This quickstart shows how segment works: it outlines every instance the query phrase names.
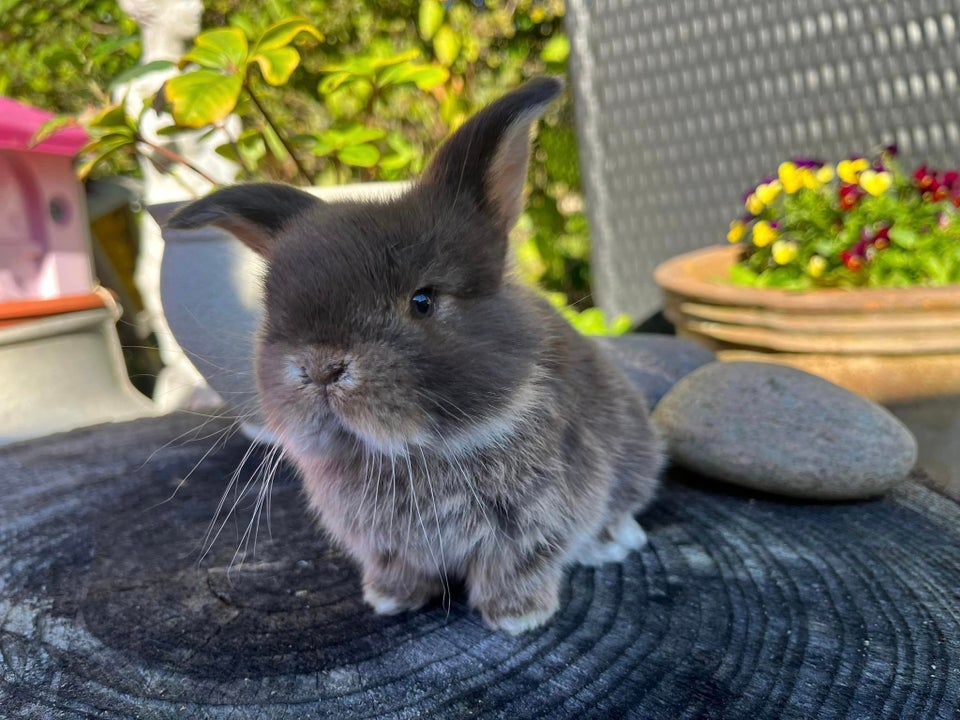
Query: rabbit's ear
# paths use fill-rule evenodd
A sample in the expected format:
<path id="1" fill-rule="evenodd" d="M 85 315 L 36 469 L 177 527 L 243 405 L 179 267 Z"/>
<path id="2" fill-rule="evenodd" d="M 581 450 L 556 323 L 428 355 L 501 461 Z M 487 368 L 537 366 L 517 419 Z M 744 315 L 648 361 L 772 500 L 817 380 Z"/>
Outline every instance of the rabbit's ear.
<path id="1" fill-rule="evenodd" d="M 165 227 L 173 229 L 193 229 L 208 225 L 214 225 L 230 232 L 252 249 L 265 257 L 269 257 L 273 243 L 279 231 L 288 221 L 312 207 L 322 204 L 320 200 L 307 193 L 287 185 L 271 183 L 253 183 L 231 186 L 218 190 L 178 210 L 167 222 Z"/>
<path id="2" fill-rule="evenodd" d="M 441 146 L 425 173 L 423 182 L 441 187 L 450 193 L 454 202 L 462 198 L 468 198 L 490 217 L 499 229 L 507 234 L 518 220 L 523 204 L 523 190 L 530 153 L 530 134 L 533 123 L 562 91 L 562 84 L 557 78 L 545 77 L 532 80 L 492 103 L 470 119 Z"/>

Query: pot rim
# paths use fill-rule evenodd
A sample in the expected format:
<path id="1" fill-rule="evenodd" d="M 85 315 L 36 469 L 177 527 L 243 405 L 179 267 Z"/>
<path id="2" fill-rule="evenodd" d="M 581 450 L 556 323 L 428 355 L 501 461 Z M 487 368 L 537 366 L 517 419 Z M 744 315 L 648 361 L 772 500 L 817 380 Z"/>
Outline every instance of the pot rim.
<path id="1" fill-rule="evenodd" d="M 654 271 L 655 282 L 667 293 L 719 304 L 748 307 L 764 307 L 797 312 L 816 312 L 906 310 L 918 310 L 952 308 L 960 308 L 960 284 L 935 287 L 879 288 L 826 288 L 800 291 L 775 288 L 754 288 L 735 285 L 725 279 L 740 250 L 736 245 L 717 245 L 682 254 L 660 264 Z"/>

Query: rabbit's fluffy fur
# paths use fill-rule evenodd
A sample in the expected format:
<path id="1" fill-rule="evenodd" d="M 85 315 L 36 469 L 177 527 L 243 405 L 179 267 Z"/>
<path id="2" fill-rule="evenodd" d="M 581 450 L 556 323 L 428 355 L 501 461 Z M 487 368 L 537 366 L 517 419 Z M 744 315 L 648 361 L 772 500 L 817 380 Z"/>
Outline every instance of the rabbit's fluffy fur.
<path id="1" fill-rule="evenodd" d="M 180 211 L 169 224 L 183 228 L 216 223 L 266 257 L 265 320 L 259 338 L 257 367 L 260 401 L 267 421 L 299 468 L 311 507 L 326 529 L 362 567 L 364 599 L 379 613 L 416 609 L 444 592 L 450 579 L 464 580 L 470 601 L 491 627 L 515 633 L 543 625 L 556 611 L 564 566 L 577 561 L 592 564 L 621 560 L 646 540 L 633 516 L 652 500 L 664 460 L 661 440 L 650 424 L 643 398 L 591 341 L 578 335 L 547 303 L 507 275 L 508 234 L 521 210 L 531 125 L 562 88 L 555 79 L 543 78 L 528 83 L 479 112 L 443 145 L 419 182 L 400 198 L 386 201 L 326 204 L 292 187 L 267 184 L 238 185 L 220 190 Z"/>

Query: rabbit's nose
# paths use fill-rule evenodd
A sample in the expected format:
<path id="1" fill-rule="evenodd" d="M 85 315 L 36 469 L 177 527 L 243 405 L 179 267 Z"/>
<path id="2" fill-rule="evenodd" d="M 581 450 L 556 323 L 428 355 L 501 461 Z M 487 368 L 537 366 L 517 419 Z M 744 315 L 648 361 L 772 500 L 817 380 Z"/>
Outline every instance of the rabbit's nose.
<path id="1" fill-rule="evenodd" d="M 314 380 L 319 384 L 326 386 L 332 385 L 339 381 L 347 370 L 347 364 L 343 361 L 338 361 L 334 362 L 329 362 L 319 368 L 315 373 Z"/>

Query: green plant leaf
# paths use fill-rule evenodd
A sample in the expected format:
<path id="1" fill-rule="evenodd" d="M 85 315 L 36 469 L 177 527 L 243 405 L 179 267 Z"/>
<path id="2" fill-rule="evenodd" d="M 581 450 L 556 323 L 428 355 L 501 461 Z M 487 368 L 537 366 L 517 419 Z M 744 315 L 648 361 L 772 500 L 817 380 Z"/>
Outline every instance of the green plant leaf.
<path id="1" fill-rule="evenodd" d="M 283 161 L 287 159 L 289 154 L 281 139 L 269 125 L 265 125 L 262 129 L 263 136 L 267 146 L 272 156 L 278 160 Z"/>
<path id="2" fill-rule="evenodd" d="M 216 70 L 225 70 L 225 59 L 219 51 L 214 49 L 203 47 L 192 47 L 186 54 L 182 56 L 178 62 L 178 67 L 182 69 L 193 63 L 205 68 Z"/>
<path id="3" fill-rule="evenodd" d="M 113 77 L 108 86 L 108 90 L 112 90 L 122 85 L 140 77 L 148 74 L 176 67 L 176 64 L 167 60 L 157 60 L 141 65 L 136 65 L 123 72 Z"/>
<path id="4" fill-rule="evenodd" d="M 737 263 L 732 266 L 730 272 L 730 279 L 734 284 L 750 286 L 755 284 L 757 280 L 757 273 L 743 264 Z"/>
<path id="5" fill-rule="evenodd" d="M 266 82 L 274 87 L 284 85 L 300 63 L 300 56 L 297 50 L 291 47 L 282 47 L 259 52 L 253 55 L 251 59 L 257 63 Z"/>
<path id="6" fill-rule="evenodd" d="M 248 42 L 244 33 L 241 29 L 233 27 L 215 29 L 203 32 L 196 37 L 193 48 L 180 59 L 181 68 L 187 62 L 195 62 L 206 68 L 221 70 L 228 72 L 239 72 L 243 74 L 247 60 L 248 50 Z"/>
<path id="7" fill-rule="evenodd" d="M 437 32 L 433 39 L 433 46 L 436 57 L 439 62 L 445 66 L 450 67 L 456 60 L 459 55 L 461 47 L 461 41 L 458 35 L 450 26 L 445 24 Z"/>
<path id="8" fill-rule="evenodd" d="M 609 325 L 609 333 L 612 335 L 621 335 L 625 334 L 631 330 L 633 323 L 629 315 L 625 314 L 619 314 L 613 318 Z"/>
<path id="9" fill-rule="evenodd" d="M 355 78 L 354 73 L 347 70 L 334 70 L 327 75 L 318 85 L 318 93 L 324 95 L 328 95 L 339 88 L 345 83 Z"/>
<path id="10" fill-rule="evenodd" d="M 87 143 L 78 154 L 79 156 L 90 155 L 77 166 L 76 171 L 80 179 L 86 179 L 96 165 L 115 152 L 127 147 L 134 147 L 135 143 L 132 136 L 115 134 L 109 134 Z"/>
<path id="11" fill-rule="evenodd" d="M 443 22 L 445 13 L 443 4 L 438 0 L 422 0 L 419 7 L 418 20 L 418 29 L 421 37 L 426 41 L 430 41 L 438 31 Z"/>
<path id="12" fill-rule="evenodd" d="M 341 131 L 342 146 L 355 145 L 359 145 L 384 138 L 386 134 L 384 131 L 378 128 L 368 127 L 358 124 Z"/>
<path id="13" fill-rule="evenodd" d="M 373 145 L 365 144 L 353 145 L 345 147 L 337 153 L 337 158 L 345 164 L 352 166 L 367 168 L 372 167 L 377 164 L 380 157 L 380 151 Z"/>
<path id="14" fill-rule="evenodd" d="M 552 63 L 562 63 L 566 61 L 570 51 L 570 43 L 568 38 L 564 35 L 554 35 L 543 47 L 540 54 L 541 61 Z"/>
<path id="15" fill-rule="evenodd" d="M 34 147 L 66 127 L 74 127 L 78 126 L 77 120 L 70 116 L 62 115 L 52 118 L 41 125 L 34 134 L 29 142 L 28 147 Z"/>
<path id="16" fill-rule="evenodd" d="M 416 149 L 414 145 L 406 140 L 397 130 L 389 133 L 386 139 L 387 145 L 396 152 L 402 154 L 408 154 L 412 155 L 416 153 Z"/>
<path id="17" fill-rule="evenodd" d="M 414 48 L 397 53 L 378 57 L 365 58 L 373 68 L 378 69 L 401 64 L 420 57 L 420 51 Z M 363 60 L 362 58 L 357 60 Z"/>
<path id="18" fill-rule="evenodd" d="M 392 154 L 387 156 L 382 157 L 379 162 L 379 167 L 387 171 L 395 171 L 406 167 L 412 162 L 413 158 L 412 156 L 401 154 Z"/>
<path id="19" fill-rule="evenodd" d="M 241 162 L 245 167 L 256 168 L 260 161 L 267 152 L 264 139 L 260 131 L 252 128 L 243 132 L 235 143 L 227 143 L 217 147 L 216 152 L 222 156 L 235 162 Z M 237 152 L 239 150 L 239 158 Z"/>
<path id="20" fill-rule="evenodd" d="M 104 108 L 85 124 L 91 129 L 103 129 L 121 127 L 133 128 L 134 124 L 132 120 L 128 115 L 122 103 L 118 103 Z"/>
<path id="21" fill-rule="evenodd" d="M 235 107 L 242 88 L 242 77 L 236 74 L 226 75 L 207 69 L 202 69 L 169 79 L 165 86 L 166 97 L 172 105 L 172 114 L 176 122 L 181 126 L 197 128 L 219 121 L 226 117 Z"/>
<path id="22" fill-rule="evenodd" d="M 329 133 L 324 133 L 314 136 L 314 140 L 310 147 L 311 154 L 322 157 L 336 152 L 342 148 L 342 143 L 340 143 L 338 137 L 331 137 Z"/>
<path id="23" fill-rule="evenodd" d="M 896 225 L 889 230 L 889 237 L 892 242 L 901 247 L 908 250 L 915 248 L 917 245 L 919 237 L 915 230 L 900 225 Z"/>
<path id="24" fill-rule="evenodd" d="M 378 84 L 382 86 L 410 83 L 414 84 L 421 90 L 428 91 L 445 83 L 449 77 L 449 71 L 444 67 L 437 65 L 426 65 L 404 64 L 388 68 L 378 77 Z"/>
<path id="25" fill-rule="evenodd" d="M 120 51 L 136 43 L 141 39 L 135 33 L 117 38 L 100 42 L 96 44 L 90 53 L 90 57 L 91 61 L 101 61 L 109 56 L 117 54 Z"/>
<path id="26" fill-rule="evenodd" d="M 321 32 L 305 18 L 299 17 L 291 17 L 283 20 L 267 28 L 256 42 L 254 48 L 254 54 L 287 47 L 300 33 L 307 33 L 319 41 L 324 40 Z"/>

